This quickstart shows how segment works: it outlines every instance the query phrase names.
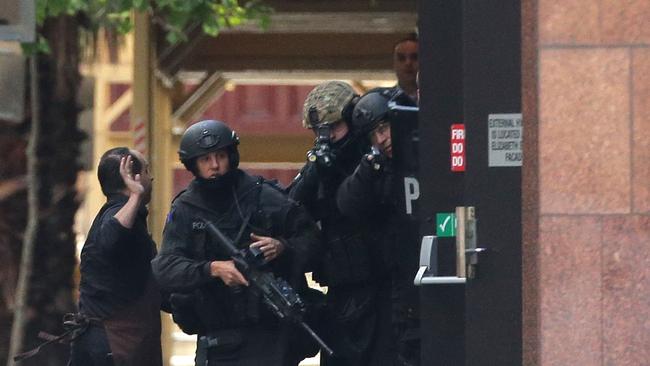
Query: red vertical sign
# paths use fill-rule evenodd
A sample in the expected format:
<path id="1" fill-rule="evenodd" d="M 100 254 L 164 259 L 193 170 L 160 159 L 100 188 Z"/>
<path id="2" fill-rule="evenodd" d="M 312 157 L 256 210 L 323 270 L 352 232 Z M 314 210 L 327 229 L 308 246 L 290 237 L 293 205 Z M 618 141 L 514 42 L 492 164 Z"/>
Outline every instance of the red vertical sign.
<path id="1" fill-rule="evenodd" d="M 450 145 L 451 149 L 451 171 L 456 172 L 464 172 L 466 167 L 465 150 L 465 131 L 464 124 L 451 124 L 451 141 Z"/>

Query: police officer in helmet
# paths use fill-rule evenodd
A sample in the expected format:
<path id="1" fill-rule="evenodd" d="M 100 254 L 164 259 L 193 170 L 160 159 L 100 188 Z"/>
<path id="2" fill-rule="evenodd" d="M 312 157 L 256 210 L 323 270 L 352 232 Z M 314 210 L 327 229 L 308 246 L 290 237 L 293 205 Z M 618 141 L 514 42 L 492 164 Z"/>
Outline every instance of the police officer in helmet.
<path id="1" fill-rule="evenodd" d="M 303 106 L 303 127 L 310 129 L 315 133 L 315 146 L 307 152 L 307 163 L 303 168 L 287 190 L 292 198 L 307 206 L 312 216 L 318 219 L 325 215 L 329 214 L 331 207 L 322 204 L 328 193 L 334 194 L 338 185 L 335 180 L 341 180 L 352 172 L 359 159 L 370 146 L 366 137 L 352 131 L 351 120 L 352 111 L 359 97 L 350 85 L 341 81 L 330 81 L 319 84 L 308 95 Z"/>
<path id="2" fill-rule="evenodd" d="M 316 137 L 315 146 L 307 153 L 308 161 L 288 189 L 291 198 L 303 204 L 320 224 L 324 240 L 324 251 L 313 278 L 324 286 L 328 286 L 324 337 L 334 350 L 335 357 L 321 356 L 321 365 L 333 366 L 342 365 L 392 365 L 393 354 L 392 335 L 390 323 L 390 281 L 388 269 L 376 250 L 367 230 L 362 230 L 353 222 L 342 215 L 336 205 L 336 193 L 342 181 L 353 172 L 361 158 L 370 147 L 365 133 L 361 133 L 351 125 L 351 116 L 358 97 L 350 85 L 340 81 L 330 81 L 317 85 L 306 98 L 303 109 L 303 126 L 313 130 Z"/>
<path id="3" fill-rule="evenodd" d="M 252 288 L 228 255 L 205 229 L 205 222 L 210 221 L 240 248 L 251 247 L 257 248 L 264 254 L 265 269 L 287 280 L 296 288 L 305 287 L 304 272 L 312 254 L 312 246 L 320 240 L 317 227 L 304 210 L 287 198 L 281 190 L 259 177 L 254 177 L 239 169 L 238 135 L 223 122 L 206 119 L 191 126 L 182 135 L 179 152 L 180 160 L 194 176 L 193 181 L 174 200 L 165 225 L 161 250 L 152 263 L 154 272 L 162 288 L 170 292 L 174 319 L 185 332 L 198 334 L 196 365 L 259 365 L 263 360 L 265 365 L 297 365 L 306 355 L 305 351 L 293 343 L 299 330 L 287 324 L 280 323 L 263 303 L 261 294 Z M 300 332 L 297 338 L 306 338 Z"/>
<path id="4" fill-rule="evenodd" d="M 387 89 L 376 89 L 370 91 L 361 98 L 353 111 L 353 128 L 360 132 L 368 135 L 372 144 L 372 152 L 362 157 L 355 171 L 341 183 L 336 199 L 339 210 L 348 219 L 360 226 L 372 228 L 375 235 L 375 248 L 383 257 L 391 269 L 392 318 L 397 354 L 395 361 L 396 365 L 417 365 L 419 361 L 419 343 L 418 300 L 417 291 L 412 284 L 411 265 L 408 261 L 413 250 L 417 250 L 417 243 L 411 248 L 411 244 L 400 231 L 402 227 L 407 227 L 404 217 L 398 210 L 398 200 L 401 196 L 397 189 L 397 178 L 394 170 L 393 147 L 391 136 L 391 114 L 388 102 L 398 100 L 408 100 L 398 91 Z"/>

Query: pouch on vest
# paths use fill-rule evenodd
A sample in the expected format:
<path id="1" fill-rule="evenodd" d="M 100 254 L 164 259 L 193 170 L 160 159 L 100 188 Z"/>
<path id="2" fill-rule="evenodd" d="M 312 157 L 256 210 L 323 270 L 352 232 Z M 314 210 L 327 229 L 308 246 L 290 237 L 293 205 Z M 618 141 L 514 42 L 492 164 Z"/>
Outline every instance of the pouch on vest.
<path id="1" fill-rule="evenodd" d="M 238 352 L 244 343 L 244 340 L 241 331 L 235 330 L 225 330 L 208 333 L 208 335 L 200 336 L 197 341 L 197 360 L 200 354 L 205 355 L 208 360 L 230 360 L 238 358 Z"/>
<path id="2" fill-rule="evenodd" d="M 174 323 L 176 323 L 183 332 L 187 334 L 196 334 L 202 332 L 203 328 L 201 321 L 195 310 L 195 306 L 197 299 L 195 293 L 189 294 L 174 293 L 170 295 L 170 300 L 172 311 L 172 316 Z"/>

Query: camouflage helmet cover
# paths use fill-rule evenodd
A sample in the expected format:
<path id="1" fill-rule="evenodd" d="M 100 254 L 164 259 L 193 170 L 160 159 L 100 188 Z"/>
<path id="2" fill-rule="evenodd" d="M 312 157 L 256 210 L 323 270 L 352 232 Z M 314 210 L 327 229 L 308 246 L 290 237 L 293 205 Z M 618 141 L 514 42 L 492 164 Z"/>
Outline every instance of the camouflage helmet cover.
<path id="1" fill-rule="evenodd" d="M 332 124 L 344 119 L 346 109 L 357 95 L 352 87 L 347 83 L 340 81 L 329 81 L 317 85 L 308 95 L 304 103 L 303 110 L 303 126 L 306 128 L 315 128 L 310 121 L 309 114 L 310 109 L 314 106 L 318 114 L 318 118 L 319 124 Z"/>

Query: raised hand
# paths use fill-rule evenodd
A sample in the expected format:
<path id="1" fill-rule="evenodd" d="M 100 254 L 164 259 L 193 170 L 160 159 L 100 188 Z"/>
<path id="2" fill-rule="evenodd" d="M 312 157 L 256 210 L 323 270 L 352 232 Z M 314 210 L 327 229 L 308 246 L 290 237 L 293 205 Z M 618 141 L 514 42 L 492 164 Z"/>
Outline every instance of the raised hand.
<path id="1" fill-rule="evenodd" d="M 133 174 L 133 161 L 134 157 L 132 155 L 128 155 L 121 158 L 120 165 L 120 174 L 124 182 L 126 187 L 131 194 L 141 195 L 146 191 L 142 183 L 140 174 Z"/>

